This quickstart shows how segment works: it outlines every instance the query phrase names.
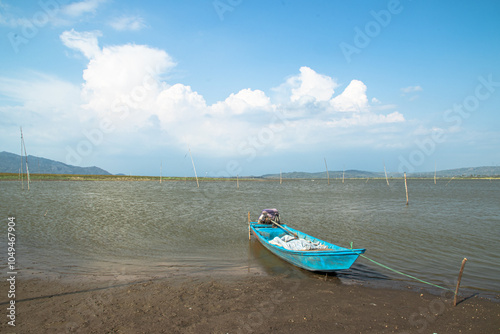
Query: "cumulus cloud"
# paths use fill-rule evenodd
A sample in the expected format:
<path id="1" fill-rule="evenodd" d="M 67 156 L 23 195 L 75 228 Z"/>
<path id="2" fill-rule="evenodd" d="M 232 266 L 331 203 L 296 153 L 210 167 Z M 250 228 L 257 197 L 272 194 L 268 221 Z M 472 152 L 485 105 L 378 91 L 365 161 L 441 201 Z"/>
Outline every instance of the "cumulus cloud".
<path id="1" fill-rule="evenodd" d="M 101 31 L 87 32 L 77 32 L 73 29 L 70 31 L 66 31 L 61 34 L 60 38 L 64 45 L 72 49 L 82 52 L 86 58 L 90 59 L 95 57 L 100 53 L 100 49 L 98 43 L 98 37 L 102 36 Z"/>
<path id="2" fill-rule="evenodd" d="M 168 88 L 164 89 L 158 94 L 157 100 L 157 106 L 158 108 L 157 115 L 161 122 L 163 128 L 169 128 L 175 126 L 175 121 L 184 121 L 193 119 L 197 117 L 202 117 L 206 109 L 206 103 L 203 97 L 196 92 L 193 92 L 190 86 L 186 86 L 181 84 L 176 84 Z"/>
<path id="3" fill-rule="evenodd" d="M 110 21 L 109 25 L 113 28 L 118 31 L 137 31 L 142 29 L 146 27 L 143 18 L 136 16 L 123 16 L 115 18 L 114 19 Z"/>
<path id="4" fill-rule="evenodd" d="M 263 90 L 246 88 L 231 94 L 224 99 L 208 105 L 202 93 L 181 82 L 170 82 L 164 79 L 176 65 L 171 56 L 163 50 L 145 45 L 126 44 L 99 46 L 100 32 L 79 32 L 71 30 L 60 35 L 62 43 L 71 49 L 82 53 L 89 60 L 82 76 L 82 84 L 77 86 L 52 78 L 40 76 L 38 81 L 47 84 L 31 87 L 18 81 L 0 80 L 0 97 L 7 96 L 12 100 L 11 110 L 21 103 L 26 113 L 31 105 L 38 116 L 53 120 L 47 127 L 55 130 L 64 127 L 66 137 L 83 137 L 85 131 L 91 131 L 103 120 L 110 123 L 114 131 L 106 134 L 106 142 L 113 142 L 113 148 L 102 145 L 99 149 L 117 149 L 121 144 L 131 150 L 143 150 L 145 146 L 161 145 L 183 150 L 189 144 L 191 148 L 212 156 L 243 156 L 248 157 L 280 151 L 310 149 L 335 143 L 344 147 L 351 145 L 361 145 L 367 141 L 357 139 L 362 132 L 375 131 L 396 133 L 405 119 L 402 113 L 395 110 L 395 106 L 386 106 L 375 97 L 368 97 L 368 88 L 361 80 L 352 80 L 344 89 L 340 89 L 336 79 L 304 66 L 296 73 L 277 85 L 280 97 L 270 97 Z M 394 141 L 394 137 L 388 136 L 387 143 Z M 41 107 L 40 101 L 45 101 L 46 106 Z M 8 112 L 5 106 L 0 112 Z"/>
<path id="5" fill-rule="evenodd" d="M 290 101 L 304 103 L 308 102 L 325 101 L 329 100 L 334 93 L 334 89 L 339 85 L 330 77 L 325 75 L 319 74 L 310 68 L 305 66 L 300 68 L 300 74 L 289 78 L 286 83 L 291 89 L 291 94 Z"/>
<path id="6" fill-rule="evenodd" d="M 345 90 L 341 94 L 330 100 L 330 104 L 331 104 L 335 111 L 346 112 L 361 112 L 368 111 L 368 99 L 366 93 L 367 88 L 365 84 L 358 80 L 352 80 Z"/>
<path id="7" fill-rule="evenodd" d="M 211 106 L 211 112 L 216 115 L 228 115 L 232 114 L 236 115 L 240 115 L 251 110 L 260 110 L 269 111 L 273 108 L 269 97 L 261 90 L 253 90 L 249 89 L 244 89 L 235 94 L 233 93 L 224 101 L 218 102 Z"/>
<path id="8" fill-rule="evenodd" d="M 104 47 L 89 63 L 87 68 L 83 71 L 84 87 L 83 92 L 90 99 L 97 98 L 95 99 L 103 98 L 108 101 L 116 99 L 119 95 L 126 94 L 131 94 L 134 88 L 144 86 L 151 90 L 149 86 L 156 86 L 156 81 L 160 74 L 175 66 L 174 61 L 165 51 L 141 45 L 134 45 L 129 44 L 125 45 Z M 106 107 L 106 103 L 102 106 Z"/>

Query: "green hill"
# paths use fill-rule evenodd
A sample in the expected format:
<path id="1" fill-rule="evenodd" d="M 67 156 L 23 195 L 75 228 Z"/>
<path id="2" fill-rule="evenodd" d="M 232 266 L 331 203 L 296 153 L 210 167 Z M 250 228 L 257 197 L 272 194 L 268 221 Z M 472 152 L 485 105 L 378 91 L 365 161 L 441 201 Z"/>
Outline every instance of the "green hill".
<path id="1" fill-rule="evenodd" d="M 56 161 L 39 157 L 28 155 L 28 165 L 31 174 L 37 173 L 38 174 L 67 174 L 90 175 L 112 175 L 105 170 L 94 166 L 92 167 L 81 167 L 69 165 Z M 0 173 L 19 173 L 21 165 L 21 156 L 16 154 L 11 153 L 3 151 L 5 152 L 0 152 Z M 23 157 L 23 169 L 25 173 L 25 158 Z"/>

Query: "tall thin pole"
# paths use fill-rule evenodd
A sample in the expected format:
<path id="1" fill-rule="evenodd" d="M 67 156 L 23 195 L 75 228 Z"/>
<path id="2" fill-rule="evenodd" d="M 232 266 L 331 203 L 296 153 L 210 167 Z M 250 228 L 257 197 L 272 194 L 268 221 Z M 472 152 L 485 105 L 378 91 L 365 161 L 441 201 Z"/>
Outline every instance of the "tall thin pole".
<path id="1" fill-rule="evenodd" d="M 21 178 L 22 190 L 24 190 L 24 184 L 23 167 L 23 143 L 22 130 L 22 126 L 21 129 L 21 156 L 20 154 L 21 159 L 20 174 Z"/>
<path id="2" fill-rule="evenodd" d="M 384 169 L 386 180 L 387 185 L 389 186 L 389 183 L 386 169 L 385 162 L 384 163 Z"/>
<path id="3" fill-rule="evenodd" d="M 191 154 L 190 148 L 188 147 L 189 154 L 192 161 L 192 163 L 194 171 L 197 184 L 197 187 L 199 187 L 199 184 L 196 171 L 194 161 Z"/>
<path id="4" fill-rule="evenodd" d="M 328 185 L 330 184 L 329 177 L 329 173 L 327 165 L 326 158 L 324 158 L 325 163 L 326 173 L 327 173 Z"/>
<path id="5" fill-rule="evenodd" d="M 409 203 L 408 192 L 407 184 L 406 171 L 404 174 L 405 187 L 406 195 L 406 205 L 410 204 Z"/>
<path id="6" fill-rule="evenodd" d="M 251 236 L 250 221 L 251 221 L 250 218 L 250 213 L 248 210 L 248 232 L 249 240 L 251 240 Z"/>
<path id="7" fill-rule="evenodd" d="M 282 184 L 282 172 L 280 168 L 280 184 Z"/>
<path id="8" fill-rule="evenodd" d="M 464 269 L 465 264 L 467 260 L 467 258 L 464 258 L 462 262 L 461 267 L 459 274 L 455 291 L 454 300 L 453 305 L 456 306 L 457 302 L 457 296 L 461 280 Z"/>
<path id="9" fill-rule="evenodd" d="M 160 167 L 160 185 L 162 182 L 162 162 L 161 160 Z"/>
<path id="10" fill-rule="evenodd" d="M 344 185 L 345 171 L 345 166 L 343 169 L 343 173 L 342 182 Z"/>
<path id="11" fill-rule="evenodd" d="M 28 160 L 26 150 L 26 148 L 22 132 L 22 127 L 20 127 L 21 137 L 21 167 L 22 165 L 22 159 L 23 147 L 24 149 L 24 153 L 26 162 L 27 180 L 28 189 L 29 191 L 30 178 L 28 164 Z"/>
<path id="12" fill-rule="evenodd" d="M 436 184 L 436 179 L 437 167 L 437 163 L 435 163 L 435 169 L 434 180 L 434 184 Z"/>

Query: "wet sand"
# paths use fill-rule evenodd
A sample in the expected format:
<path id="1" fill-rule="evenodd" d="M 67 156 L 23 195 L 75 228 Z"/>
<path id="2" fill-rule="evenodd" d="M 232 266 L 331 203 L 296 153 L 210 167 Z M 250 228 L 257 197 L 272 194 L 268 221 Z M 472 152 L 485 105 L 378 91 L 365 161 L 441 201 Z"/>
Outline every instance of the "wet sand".
<path id="1" fill-rule="evenodd" d="M 0 329 L 1 333 L 242 333 L 482 333 L 497 333 L 500 327 L 500 303 L 472 295 L 459 297 L 460 302 L 456 307 L 452 306 L 452 293 L 437 295 L 418 289 L 393 289 L 375 288 L 358 284 L 339 284 L 339 280 L 318 275 L 308 279 L 250 274 L 245 276 L 221 277 L 181 275 L 161 278 L 144 279 L 140 281 L 89 279 L 72 280 L 34 279 L 19 279 L 16 283 L 16 327 L 7 324 L 8 286 L 4 280 L 0 285 L 0 303 L 3 314 Z"/>

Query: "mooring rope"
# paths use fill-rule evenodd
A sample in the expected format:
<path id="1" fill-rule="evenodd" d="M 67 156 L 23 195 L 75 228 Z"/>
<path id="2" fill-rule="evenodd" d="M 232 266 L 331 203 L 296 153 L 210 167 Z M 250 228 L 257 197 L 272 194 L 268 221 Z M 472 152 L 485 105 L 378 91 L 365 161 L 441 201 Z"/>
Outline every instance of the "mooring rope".
<path id="1" fill-rule="evenodd" d="M 358 255 L 384 268 L 399 274 L 410 278 L 429 285 L 442 289 L 454 292 L 454 290 L 431 283 L 418 278 L 411 275 L 407 274 L 404 273 L 389 267 L 372 259 L 371 259 L 366 256 L 362 254 Z M 351 249 L 352 250 L 353 248 L 353 242 L 350 243 Z"/>

